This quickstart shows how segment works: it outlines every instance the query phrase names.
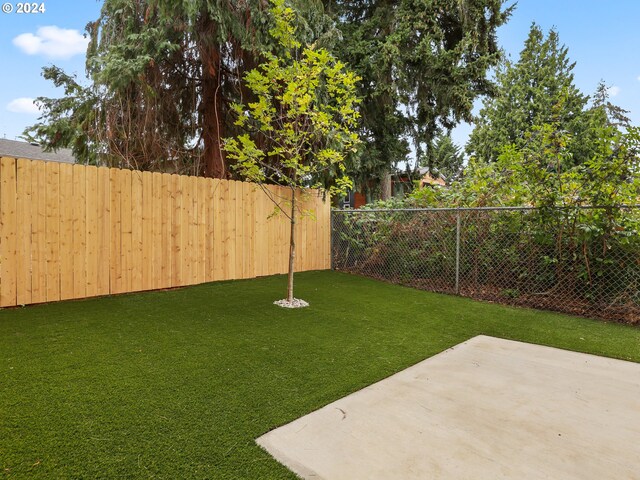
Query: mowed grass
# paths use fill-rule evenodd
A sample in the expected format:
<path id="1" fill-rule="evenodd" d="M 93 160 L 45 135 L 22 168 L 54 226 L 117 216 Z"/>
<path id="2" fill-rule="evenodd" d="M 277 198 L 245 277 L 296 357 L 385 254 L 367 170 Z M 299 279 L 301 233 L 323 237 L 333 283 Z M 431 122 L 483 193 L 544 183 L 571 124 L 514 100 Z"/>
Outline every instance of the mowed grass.
<path id="1" fill-rule="evenodd" d="M 297 275 L 297 296 L 311 302 L 309 309 L 285 310 L 271 304 L 284 295 L 284 276 L 203 285 L 171 291 L 153 292 L 0 311 L 0 478 L 190 478 L 231 479 L 296 478 L 253 443 L 259 435 L 474 336 L 485 334 L 640 362 L 640 328 L 485 303 L 410 289 L 334 272 L 311 272 Z"/>

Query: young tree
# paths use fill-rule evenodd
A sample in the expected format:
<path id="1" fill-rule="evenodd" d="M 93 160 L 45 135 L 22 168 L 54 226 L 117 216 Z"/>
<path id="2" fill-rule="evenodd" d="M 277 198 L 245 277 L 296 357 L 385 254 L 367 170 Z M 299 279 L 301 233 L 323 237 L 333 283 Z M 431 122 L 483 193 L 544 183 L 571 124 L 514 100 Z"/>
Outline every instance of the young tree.
<path id="1" fill-rule="evenodd" d="M 288 306 L 294 306 L 294 273 L 296 249 L 295 238 L 296 217 L 300 214 L 295 191 L 301 187 L 324 188 L 320 180 L 327 171 L 340 172 L 328 194 L 344 194 L 351 183 L 345 173 L 345 156 L 354 151 L 360 141 L 354 130 L 357 125 L 358 114 L 356 110 L 357 100 L 355 93 L 358 78 L 328 52 L 311 46 L 303 47 L 296 37 L 295 12 L 284 4 L 284 0 L 271 0 L 275 26 L 270 32 L 282 48 L 282 56 L 265 53 L 266 61 L 245 75 L 246 86 L 256 98 L 254 102 L 233 105 L 238 118 L 236 124 L 244 129 L 247 133 L 226 140 L 225 147 L 228 157 L 234 160 L 237 172 L 244 178 L 259 184 L 273 183 L 289 187 L 288 211 L 275 202 L 277 207 L 290 219 L 290 241 L 287 298 Z M 255 133 L 267 142 L 257 142 Z"/>

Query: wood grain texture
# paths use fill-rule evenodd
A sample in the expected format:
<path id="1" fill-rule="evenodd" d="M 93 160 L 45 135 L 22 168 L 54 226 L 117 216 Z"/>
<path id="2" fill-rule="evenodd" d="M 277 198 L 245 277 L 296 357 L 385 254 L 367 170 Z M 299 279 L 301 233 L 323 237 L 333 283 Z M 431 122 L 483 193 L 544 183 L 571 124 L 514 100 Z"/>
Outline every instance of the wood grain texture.
<path id="1" fill-rule="evenodd" d="M 279 204 L 289 213 L 290 189 L 274 186 L 259 186 L 232 180 L 224 180 L 9 158 L 0 158 L 0 307 L 189 285 L 216 280 L 225 280 L 286 273 L 288 264 L 289 221 L 284 214 L 273 215 L 275 204 Z M 299 195 L 301 209 L 315 211 L 314 217 L 302 216 L 298 219 L 296 271 L 329 267 L 329 208 L 316 194 Z"/>

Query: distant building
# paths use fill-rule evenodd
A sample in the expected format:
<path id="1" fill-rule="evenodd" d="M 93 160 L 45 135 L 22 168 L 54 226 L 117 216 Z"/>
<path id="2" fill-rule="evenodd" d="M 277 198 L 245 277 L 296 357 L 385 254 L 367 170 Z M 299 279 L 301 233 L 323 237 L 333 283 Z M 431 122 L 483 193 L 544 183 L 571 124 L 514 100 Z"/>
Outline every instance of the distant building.
<path id="1" fill-rule="evenodd" d="M 338 204 L 340 208 L 358 208 L 377 199 L 372 194 L 374 182 L 369 182 L 368 187 L 365 194 L 365 189 L 361 189 L 360 191 L 350 190 L 345 197 L 341 198 Z M 416 184 L 411 175 L 406 172 L 399 171 L 387 178 L 391 185 L 391 191 L 393 197 L 401 198 L 413 190 Z M 417 172 L 417 178 L 419 178 L 419 188 L 423 188 L 428 187 L 432 188 L 439 187 L 446 187 L 446 182 L 441 176 L 437 175 L 435 177 L 430 174 L 427 167 L 422 167 Z"/>
<path id="2" fill-rule="evenodd" d="M 433 177 L 429 172 L 427 168 L 420 168 L 421 179 L 419 184 L 420 188 L 429 187 L 441 186 L 442 187 L 446 186 L 446 182 L 443 178 L 439 176 Z"/>
<path id="3" fill-rule="evenodd" d="M 54 152 L 45 152 L 41 146 L 27 142 L 4 139 L 0 139 L 0 157 L 24 158 L 27 159 L 49 161 L 67 163 L 76 163 L 71 149 L 61 148 Z"/>

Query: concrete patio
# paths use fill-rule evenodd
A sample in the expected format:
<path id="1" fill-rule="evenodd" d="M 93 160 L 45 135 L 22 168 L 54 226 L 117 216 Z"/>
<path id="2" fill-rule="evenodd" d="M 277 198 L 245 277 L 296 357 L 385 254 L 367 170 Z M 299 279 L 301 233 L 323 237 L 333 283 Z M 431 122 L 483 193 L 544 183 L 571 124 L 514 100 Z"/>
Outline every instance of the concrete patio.
<path id="1" fill-rule="evenodd" d="M 264 435 L 256 441 L 277 459 L 304 479 L 350 480 L 363 479 L 578 479 L 640 479 L 640 364 L 484 336 L 478 336 Z"/>

